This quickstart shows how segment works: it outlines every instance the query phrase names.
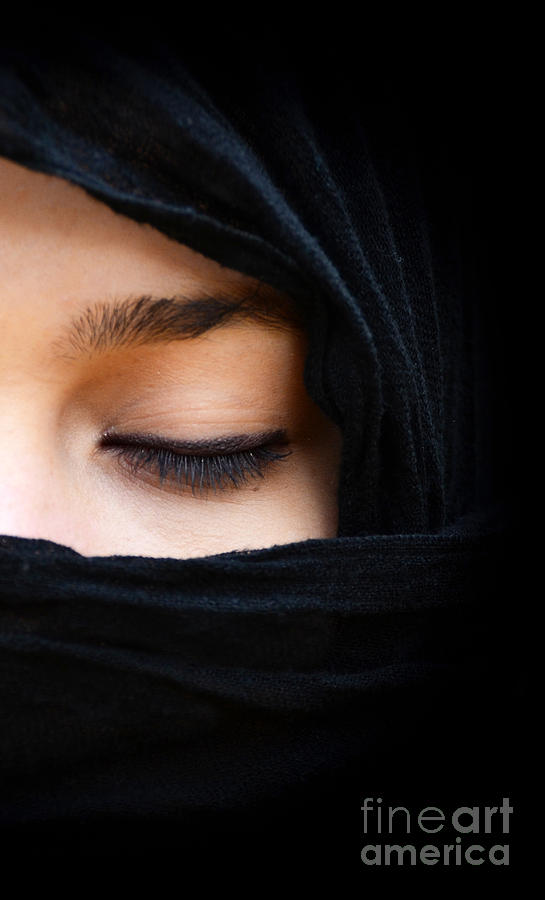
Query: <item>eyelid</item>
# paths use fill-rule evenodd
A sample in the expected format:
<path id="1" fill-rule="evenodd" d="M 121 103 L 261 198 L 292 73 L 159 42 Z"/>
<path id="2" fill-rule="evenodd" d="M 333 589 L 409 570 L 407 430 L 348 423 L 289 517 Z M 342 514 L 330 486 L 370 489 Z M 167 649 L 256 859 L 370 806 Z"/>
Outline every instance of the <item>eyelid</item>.
<path id="1" fill-rule="evenodd" d="M 113 429 L 109 429 L 101 434 L 101 446 L 106 447 L 120 445 L 154 449 L 164 449 L 175 453 L 200 456 L 211 456 L 252 450 L 261 447 L 274 444 L 280 445 L 288 443 L 287 432 L 283 429 L 270 430 L 249 434 L 239 434 L 201 439 L 191 441 L 168 438 L 151 433 L 118 433 Z"/>
<path id="2" fill-rule="evenodd" d="M 280 451 L 272 449 L 273 443 L 287 443 L 286 431 L 277 430 L 246 435 L 237 435 L 190 442 L 174 441 L 155 435 L 118 434 L 103 432 L 101 449 L 112 452 L 119 458 L 119 465 L 130 471 L 131 476 L 147 482 L 151 477 L 163 487 L 166 481 L 174 482 L 177 490 L 190 487 L 192 494 L 206 494 L 210 488 L 214 491 L 239 488 L 255 477 L 264 477 L 264 469 L 274 462 L 281 461 L 291 454 L 292 450 Z M 221 447 L 223 452 L 217 450 Z"/>

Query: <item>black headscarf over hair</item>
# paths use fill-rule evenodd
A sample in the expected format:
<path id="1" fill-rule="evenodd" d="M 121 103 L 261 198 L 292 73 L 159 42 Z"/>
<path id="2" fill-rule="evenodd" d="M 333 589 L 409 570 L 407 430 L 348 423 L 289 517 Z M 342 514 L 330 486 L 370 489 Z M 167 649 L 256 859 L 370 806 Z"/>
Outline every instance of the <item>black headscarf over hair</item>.
<path id="1" fill-rule="evenodd" d="M 511 529 L 502 507 L 506 489 L 494 420 L 494 352 L 490 311 L 477 270 L 475 240 L 468 218 L 467 160 L 457 168 L 462 142 L 450 141 L 444 108 L 389 81 L 356 79 L 356 68 L 284 65 L 255 48 L 245 48 L 243 65 L 211 53 L 192 53 L 182 42 L 120 43 L 88 37 L 54 50 L 14 42 L 1 52 L 0 154 L 32 169 L 66 178 L 123 215 L 147 223 L 204 255 L 289 293 L 302 311 L 311 342 L 304 375 L 310 395 L 343 430 L 339 537 L 187 560 L 116 556 L 87 558 L 53 541 L 0 537 L 1 819 L 6 839 L 20 840 L 25 850 L 108 852 L 114 834 L 114 851 L 200 845 L 274 834 L 276 860 L 288 852 L 294 837 L 339 853 L 358 865 L 361 800 L 381 794 L 395 804 L 439 804 L 462 772 L 465 794 L 452 792 L 457 805 L 507 797 L 511 786 L 497 729 L 518 690 L 517 673 L 506 663 L 507 617 L 498 589 L 508 581 Z"/>

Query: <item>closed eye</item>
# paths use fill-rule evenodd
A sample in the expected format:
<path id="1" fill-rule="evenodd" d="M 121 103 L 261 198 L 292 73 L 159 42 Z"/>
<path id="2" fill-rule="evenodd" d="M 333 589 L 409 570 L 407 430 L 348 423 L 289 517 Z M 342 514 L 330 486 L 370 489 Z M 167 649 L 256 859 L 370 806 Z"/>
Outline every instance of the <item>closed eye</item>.
<path id="1" fill-rule="evenodd" d="M 214 492 L 242 488 L 253 479 L 265 477 L 266 471 L 272 464 L 286 459 L 292 451 L 279 449 L 287 444 L 286 431 L 278 430 L 250 435 L 237 435 L 190 442 L 173 440 L 155 435 L 121 434 L 106 431 L 101 437 L 100 448 L 112 452 L 133 477 L 153 476 L 161 486 L 171 486 L 176 489 L 190 489 L 193 495 L 204 495 L 210 490 Z"/>

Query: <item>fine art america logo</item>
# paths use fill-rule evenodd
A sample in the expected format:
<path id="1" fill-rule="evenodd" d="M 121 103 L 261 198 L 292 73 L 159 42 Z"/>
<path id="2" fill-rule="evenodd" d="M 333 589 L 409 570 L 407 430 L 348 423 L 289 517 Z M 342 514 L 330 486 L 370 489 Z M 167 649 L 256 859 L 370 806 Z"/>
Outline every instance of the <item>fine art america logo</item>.
<path id="1" fill-rule="evenodd" d="M 361 808 L 363 815 L 363 829 L 367 840 L 373 835 L 374 843 L 365 844 L 361 851 L 361 860 L 367 866 L 427 865 L 454 866 L 509 865 L 509 846 L 504 835 L 509 835 L 510 815 L 514 812 L 508 798 L 503 798 L 500 806 L 463 806 L 447 811 L 435 806 L 427 806 L 415 812 L 403 806 L 384 806 L 382 798 L 366 798 Z M 432 844 L 425 836 L 437 835 Z M 399 834 L 403 834 L 403 841 L 399 840 Z M 441 836 L 444 842 L 439 843 Z"/>

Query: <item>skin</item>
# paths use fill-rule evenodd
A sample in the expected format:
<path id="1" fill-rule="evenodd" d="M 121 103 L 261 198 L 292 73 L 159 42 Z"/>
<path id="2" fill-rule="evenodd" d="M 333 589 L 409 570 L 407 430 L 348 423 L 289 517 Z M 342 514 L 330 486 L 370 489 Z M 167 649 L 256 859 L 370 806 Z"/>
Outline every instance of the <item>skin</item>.
<path id="1" fill-rule="evenodd" d="M 0 534 L 47 539 L 72 548 L 86 556 L 130 555 L 185 558 L 332 536 L 337 534 L 337 487 L 341 440 L 339 431 L 309 397 L 302 382 L 307 338 L 297 326 L 274 327 L 253 321 L 233 321 L 195 338 L 76 354 L 62 351 L 67 324 L 94 303 L 112 304 L 125 297 L 219 294 L 237 299 L 257 286 L 254 280 L 221 265 L 168 238 L 155 229 L 117 214 L 72 183 L 0 159 L 0 424 L 3 438 L 0 449 Z M 122 435 L 135 432 L 188 441 L 284 430 L 287 439 L 271 448 L 290 455 L 266 465 L 261 477 L 249 478 L 244 485 L 199 494 L 171 479 L 161 484 L 157 472 L 133 469 L 100 441 L 106 428 Z"/>

